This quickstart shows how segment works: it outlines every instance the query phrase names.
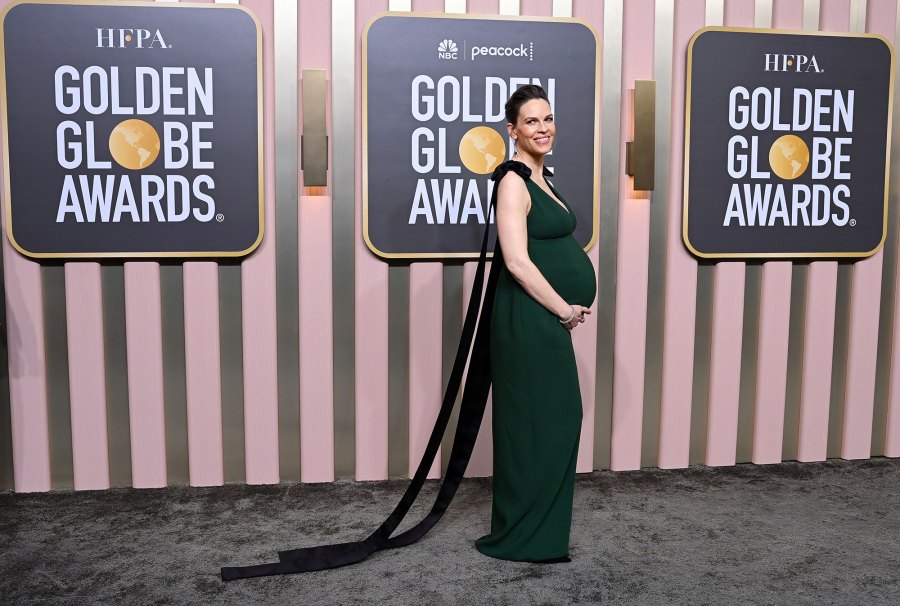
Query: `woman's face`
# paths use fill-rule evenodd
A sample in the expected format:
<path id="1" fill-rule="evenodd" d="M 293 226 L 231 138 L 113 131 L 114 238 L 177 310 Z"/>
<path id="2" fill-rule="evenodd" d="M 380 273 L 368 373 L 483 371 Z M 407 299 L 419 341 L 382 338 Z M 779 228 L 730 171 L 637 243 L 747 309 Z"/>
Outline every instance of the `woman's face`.
<path id="1" fill-rule="evenodd" d="M 545 155 L 552 149 L 555 139 L 555 124 L 549 103 L 542 99 L 532 99 L 523 104 L 520 108 L 517 123 L 507 125 L 510 136 L 515 139 L 517 147 L 520 153 L 527 153 L 532 156 L 539 157 Z"/>

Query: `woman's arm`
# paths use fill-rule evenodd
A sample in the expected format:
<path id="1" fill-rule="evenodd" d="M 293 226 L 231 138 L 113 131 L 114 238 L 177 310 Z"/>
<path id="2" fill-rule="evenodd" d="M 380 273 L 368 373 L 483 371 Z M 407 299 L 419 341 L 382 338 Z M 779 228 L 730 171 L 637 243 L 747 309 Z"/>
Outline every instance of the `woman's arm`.
<path id="1" fill-rule="evenodd" d="M 552 313 L 562 320 L 567 320 L 575 311 L 575 316 L 566 327 L 570 329 L 584 320 L 583 315 L 591 311 L 579 305 L 570 305 L 557 293 L 528 256 L 527 214 L 530 208 L 530 198 L 525 181 L 515 176 L 511 178 L 504 177 L 500 182 L 495 207 L 496 222 L 505 264 L 510 273 L 528 294 Z"/>

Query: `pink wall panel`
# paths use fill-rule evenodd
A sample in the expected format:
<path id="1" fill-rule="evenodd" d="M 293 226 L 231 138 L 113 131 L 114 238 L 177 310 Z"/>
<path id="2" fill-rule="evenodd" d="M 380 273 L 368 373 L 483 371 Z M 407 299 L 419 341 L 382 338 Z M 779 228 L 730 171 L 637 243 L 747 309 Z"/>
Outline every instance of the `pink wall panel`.
<path id="1" fill-rule="evenodd" d="M 443 315 L 443 264 L 438 262 L 420 262 L 410 264 L 409 281 L 409 377 L 408 381 L 409 411 L 408 473 L 410 477 L 414 475 L 422 457 L 440 408 L 443 394 L 442 359 L 442 325 L 434 319 Z M 413 0 L 411 9 L 415 12 L 444 12 L 444 0 Z M 428 478 L 440 477 L 441 448 L 439 448 L 429 471 Z"/>
<path id="2" fill-rule="evenodd" d="M 640 465 L 644 386 L 646 322 L 649 252 L 650 192 L 633 191 L 633 180 L 622 171 L 620 176 L 619 195 L 617 274 L 611 452 L 611 470 L 639 469 Z M 632 0 L 623 6 L 621 90 L 620 166 L 625 167 L 625 144 L 633 135 L 633 93 L 635 80 L 653 79 L 655 3 L 651 0 Z"/>
<path id="3" fill-rule="evenodd" d="M 218 265 L 213 262 L 193 262 L 183 263 L 184 299 L 185 369 L 186 384 L 189 468 L 190 484 L 194 486 L 222 485 L 223 481 L 222 424 L 221 395 L 220 344 L 218 295 Z"/>
<path id="4" fill-rule="evenodd" d="M 582 400 L 583 416 L 576 467 L 576 473 L 589 472 L 593 470 L 596 392 L 598 314 L 598 300 L 595 299 L 589 319 L 573 334 L 573 341 L 578 368 Z M 572 16 L 583 20 L 594 28 L 598 36 L 598 52 L 602 52 L 603 36 L 603 19 L 604 3 L 601 1 L 573 3 L 573 12 Z M 600 245 L 598 240 L 587 253 L 593 264 L 596 272 L 598 271 Z M 601 142 L 597 149 L 597 174 L 600 174 Z M 602 115 L 599 110 L 595 118 L 598 125 L 602 125 Z M 599 227 L 595 221 L 594 229 L 599 234 Z M 596 75 L 602 82 L 602 71 Z M 601 184 L 597 182 L 598 192 Z M 602 86 L 600 93 L 602 99 Z"/>
<path id="5" fill-rule="evenodd" d="M 772 5 L 772 27 L 776 29 L 786 29 L 801 30 L 803 26 L 803 0 L 773 0 Z"/>
<path id="6" fill-rule="evenodd" d="M 886 414 L 885 441 L 884 455 L 888 457 L 900 457 L 900 327 L 898 327 L 898 316 L 896 312 L 897 305 L 895 301 L 894 326 L 892 341 L 891 378 L 890 379 L 889 400 Z M 900 264 L 898 264 L 898 272 L 900 272 Z"/>
<path id="7" fill-rule="evenodd" d="M 77 262 L 65 264 L 66 290 L 66 307 L 73 462 L 74 470 L 74 486 L 77 491 L 109 488 L 109 463 L 107 434 L 105 358 L 103 336 L 103 309 L 100 265 L 96 263 Z"/>
<path id="8" fill-rule="evenodd" d="M 244 0 L 243 4 L 257 15 L 263 31 L 263 101 L 264 130 L 265 237 L 258 249 L 241 264 L 241 276 L 245 467 L 246 482 L 250 484 L 278 483 L 279 479 L 278 442 L 277 361 L 275 228 L 276 218 L 275 208 L 274 81 L 274 19 L 272 3 L 265 0 Z"/>
<path id="9" fill-rule="evenodd" d="M 492 399 L 489 394 L 480 430 L 466 472 L 466 477 L 478 477 L 492 475 Z M 462 306 L 464 315 L 471 294 L 476 270 L 477 262 L 466 262 L 463 268 L 463 295 Z M 467 7 L 467 13 L 494 15 L 499 12 L 499 0 L 468 0 Z M 485 269 L 487 275 L 490 270 L 490 263 L 488 262 Z"/>
<path id="10" fill-rule="evenodd" d="M 413 12 L 433 12 L 444 13 L 444 0 L 412 0 L 411 7 Z"/>
<path id="11" fill-rule="evenodd" d="M 754 463 L 774 463 L 781 462 L 787 376 L 787 366 L 792 270 L 792 263 L 788 261 L 770 261 L 763 264 L 760 291 L 759 336 L 752 459 Z M 773 4 L 772 27 L 779 29 L 802 29 L 803 15 L 803 0 L 776 0 Z"/>
<path id="12" fill-rule="evenodd" d="M 833 349 L 838 267 L 836 261 L 815 261 L 809 264 L 807 283 L 801 396 L 799 414 L 798 448 L 797 457 L 799 461 L 820 461 L 826 458 L 830 404 L 830 382 L 822 379 L 831 376 L 833 364 Z M 850 16 L 850 0 L 821 0 L 818 28 L 823 31 L 848 31 Z"/>
<path id="13" fill-rule="evenodd" d="M 334 480 L 333 350 L 332 339 L 333 314 L 330 295 L 332 291 L 331 254 L 331 229 L 332 217 L 331 198 L 327 196 L 301 196 L 299 220 L 299 261 L 300 283 L 299 291 L 300 381 L 301 480 L 305 482 L 325 482 Z"/>
<path id="14" fill-rule="evenodd" d="M 836 261 L 812 262 L 809 267 L 807 282 L 805 327 L 804 338 L 804 356 L 802 370 L 802 388 L 799 414 L 800 416 L 797 459 L 801 461 L 820 461 L 826 458 L 831 390 L 831 383 L 823 378 L 831 376 L 838 268 Z"/>
<path id="15" fill-rule="evenodd" d="M 723 13 L 724 25 L 732 27 L 753 27 L 755 15 L 755 0 L 724 0 Z"/>
<path id="16" fill-rule="evenodd" d="M 128 363 L 128 392 L 133 486 L 140 488 L 163 487 L 167 485 L 163 360 L 161 310 L 161 289 L 159 264 L 154 262 L 127 262 L 124 268 L 125 291 L 126 347 Z"/>
<path id="17" fill-rule="evenodd" d="M 388 265 L 369 252 L 362 238 L 362 181 L 364 168 L 362 164 L 361 145 L 362 116 L 361 111 L 361 70 L 360 59 L 363 28 L 377 12 L 388 10 L 387 0 L 361 0 L 356 3 L 357 58 L 356 71 L 356 201 L 355 289 L 355 317 L 356 479 L 361 480 L 385 479 L 388 471 Z"/>
<path id="18" fill-rule="evenodd" d="M 883 248 L 867 259 L 855 263 L 852 269 L 847 374 L 842 432 L 841 458 L 856 459 L 869 458 L 871 453 L 872 425 L 873 420 L 880 298 L 877 294 L 880 290 L 883 259 Z M 897 3 L 886 0 L 871 0 L 867 3 L 866 32 L 883 35 L 893 43 L 896 24 Z"/>
<path id="19" fill-rule="evenodd" d="M 883 257 L 883 248 L 870 257 L 854 264 L 851 278 L 849 342 L 847 348 L 847 380 L 844 403 L 844 419 L 841 437 L 841 457 L 848 459 L 865 459 L 870 456 L 872 444 L 872 421 L 875 403 L 875 366 L 878 350 L 878 312 L 881 298 L 874 295 L 881 289 L 881 272 Z M 897 3 L 884 0 L 872 0 L 867 4 L 866 17 L 866 32 L 880 34 L 893 42 L 897 11 Z"/>
<path id="20" fill-rule="evenodd" d="M 412 477 L 419 465 L 441 407 L 443 392 L 442 365 L 442 323 L 438 320 L 442 314 L 443 292 L 443 267 L 441 263 L 411 263 L 409 281 L 409 373 L 408 474 Z M 427 477 L 439 478 L 441 470 L 441 450 L 439 447 Z"/>
<path id="21" fill-rule="evenodd" d="M 332 256 L 332 200 L 329 188 L 306 188 L 300 171 L 301 191 L 316 195 L 301 195 L 298 211 L 299 316 L 300 384 L 301 480 L 308 482 L 334 480 L 334 418 Z M 326 69 L 326 83 L 331 83 L 331 2 L 318 0 L 298 5 L 298 70 L 302 76 L 302 69 Z M 298 123 L 302 129 L 302 78 L 298 92 Z M 331 141 L 330 111 L 326 117 L 326 130 Z"/>
<path id="22" fill-rule="evenodd" d="M 705 0 L 691 0 L 675 4 L 673 41 L 672 90 L 669 172 L 669 189 L 665 279 L 666 283 L 664 318 L 658 464 L 662 468 L 687 467 L 690 441 L 693 365 L 693 356 L 684 353 L 694 351 L 697 268 L 696 260 L 689 254 L 682 241 L 683 168 L 684 122 L 686 75 L 686 48 L 694 32 L 703 27 L 705 20 Z"/>
<path id="23" fill-rule="evenodd" d="M 27 259 L 14 250 L 5 234 L 6 226 L 6 208 L 0 214 L 4 231 L 2 236 L 6 314 L 6 329 L 8 348 L 8 363 L 14 483 L 16 492 L 35 492 L 51 490 L 51 483 L 47 399 L 47 380 L 44 325 L 42 316 L 43 304 L 41 269 L 38 264 Z M 6 199 L 4 190 L 3 201 L 5 207 Z"/>
<path id="24" fill-rule="evenodd" d="M 710 369 L 708 390 L 707 439 L 705 461 L 707 465 L 733 465 L 736 459 L 744 300 L 745 263 L 736 261 L 718 262 L 714 269 L 712 325 L 710 352 Z M 724 0 L 724 26 L 739 27 L 754 27 L 755 0 Z"/>
<path id="25" fill-rule="evenodd" d="M 467 13 L 484 14 L 497 14 L 499 11 L 499 0 L 467 0 Z"/>
<path id="26" fill-rule="evenodd" d="M 791 261 L 772 261 L 763 264 L 760 288 L 758 350 L 752 460 L 756 464 L 781 462 L 787 374 L 787 366 L 792 268 Z"/>
<path id="27" fill-rule="evenodd" d="M 707 436 L 705 463 L 711 466 L 723 466 L 732 465 L 736 462 L 743 320 L 744 304 L 745 262 L 719 262 L 714 270 L 710 360 L 710 373 L 708 389 Z"/>

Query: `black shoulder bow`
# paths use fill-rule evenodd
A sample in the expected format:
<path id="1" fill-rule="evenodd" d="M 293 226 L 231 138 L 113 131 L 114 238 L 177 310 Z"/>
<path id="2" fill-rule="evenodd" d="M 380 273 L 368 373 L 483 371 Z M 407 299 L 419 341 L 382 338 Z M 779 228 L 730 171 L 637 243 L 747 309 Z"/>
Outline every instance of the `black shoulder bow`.
<path id="1" fill-rule="evenodd" d="M 529 167 L 520 161 L 512 160 L 508 160 L 497 167 L 491 175 L 491 180 L 498 182 L 510 171 L 514 172 L 520 175 L 523 179 L 527 180 L 531 178 L 532 171 Z M 542 174 L 546 177 L 553 176 L 552 171 L 544 166 Z"/>

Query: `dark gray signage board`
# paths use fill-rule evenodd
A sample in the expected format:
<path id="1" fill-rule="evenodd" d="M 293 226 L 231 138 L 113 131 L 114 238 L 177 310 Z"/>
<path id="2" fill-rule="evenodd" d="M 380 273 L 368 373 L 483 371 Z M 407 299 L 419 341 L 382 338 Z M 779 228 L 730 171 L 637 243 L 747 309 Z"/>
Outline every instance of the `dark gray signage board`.
<path id="1" fill-rule="evenodd" d="M 369 248 L 380 257 L 401 259 L 477 257 L 487 220 L 492 169 L 513 155 L 504 117 L 504 104 L 511 93 L 526 83 L 540 84 L 548 91 L 557 129 L 557 142 L 544 163 L 555 171 L 554 184 L 573 209 L 579 221 L 574 236 L 587 249 L 594 244 L 599 182 L 599 45 L 596 33 L 586 23 L 572 19 L 551 19 L 386 13 L 370 21 L 363 38 L 363 235 Z"/>
<path id="2" fill-rule="evenodd" d="M 710 258 L 793 257 L 864 257 L 875 253 L 882 245 L 887 232 L 888 173 L 893 91 L 893 48 L 884 37 L 868 34 L 842 34 L 711 27 L 698 31 L 689 45 L 686 102 L 683 238 L 687 247 L 698 256 Z"/>
<path id="3" fill-rule="evenodd" d="M 261 30 L 255 17 L 241 6 L 146 3 L 67 3 L 22 1 L 9 5 L 0 17 L 0 103 L 2 107 L 7 234 L 21 253 L 38 258 L 102 257 L 220 257 L 248 255 L 263 238 L 262 65 Z"/>

